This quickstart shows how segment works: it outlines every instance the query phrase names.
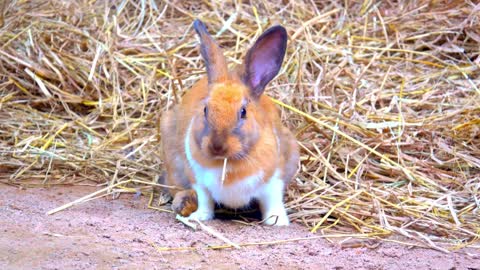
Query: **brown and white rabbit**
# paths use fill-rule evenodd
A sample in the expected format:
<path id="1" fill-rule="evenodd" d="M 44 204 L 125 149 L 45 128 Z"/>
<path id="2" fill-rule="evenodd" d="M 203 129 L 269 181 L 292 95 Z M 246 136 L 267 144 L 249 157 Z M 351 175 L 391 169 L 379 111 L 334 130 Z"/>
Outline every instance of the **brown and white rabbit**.
<path id="1" fill-rule="evenodd" d="M 278 111 L 274 103 L 263 94 L 266 86 L 277 74 L 281 67 L 287 46 L 287 32 L 282 26 L 274 26 L 264 32 L 249 51 L 243 64 L 234 71 L 228 71 L 226 60 L 221 49 L 209 34 L 203 22 L 196 20 L 193 25 L 201 41 L 200 51 L 206 65 L 207 76 L 196 83 L 182 98 L 182 102 L 163 115 L 161 123 L 162 143 L 167 174 L 165 183 L 186 188 L 181 191 L 171 190 L 173 199 L 172 207 L 176 213 L 186 217 L 207 220 L 213 218 L 215 202 L 234 209 L 246 206 L 254 199 L 258 201 L 265 223 L 271 225 L 288 225 L 289 223 L 283 201 L 285 187 L 297 172 L 299 156 L 298 146 L 294 137 L 288 129 L 282 126 Z M 225 158 L 227 160 L 225 179 L 222 183 L 222 175 Z"/>

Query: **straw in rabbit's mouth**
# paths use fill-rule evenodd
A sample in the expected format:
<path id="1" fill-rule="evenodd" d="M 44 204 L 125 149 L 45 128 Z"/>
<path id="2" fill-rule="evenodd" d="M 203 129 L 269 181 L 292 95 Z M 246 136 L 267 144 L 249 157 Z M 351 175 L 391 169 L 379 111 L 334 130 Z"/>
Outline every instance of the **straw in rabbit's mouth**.
<path id="1" fill-rule="evenodd" d="M 223 187 L 223 185 L 225 180 L 226 174 L 227 159 L 228 160 L 227 158 L 224 158 L 224 162 L 223 167 L 222 174 L 221 183 Z"/>

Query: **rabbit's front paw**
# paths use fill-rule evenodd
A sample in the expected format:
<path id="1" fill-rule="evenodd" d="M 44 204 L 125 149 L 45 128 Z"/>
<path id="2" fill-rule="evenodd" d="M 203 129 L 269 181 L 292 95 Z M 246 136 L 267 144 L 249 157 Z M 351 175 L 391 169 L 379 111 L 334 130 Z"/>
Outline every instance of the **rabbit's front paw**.
<path id="1" fill-rule="evenodd" d="M 197 220 L 204 221 L 213 219 L 214 215 L 214 213 L 212 210 L 206 209 L 198 209 L 198 210 L 194 212 L 189 216 L 188 215 L 188 219 L 193 220 Z"/>
<path id="2" fill-rule="evenodd" d="M 176 213 L 184 217 L 188 217 L 198 209 L 198 203 L 196 191 L 192 189 L 188 189 L 188 190 L 179 191 L 175 196 L 173 201 L 172 204 L 172 210 Z"/>

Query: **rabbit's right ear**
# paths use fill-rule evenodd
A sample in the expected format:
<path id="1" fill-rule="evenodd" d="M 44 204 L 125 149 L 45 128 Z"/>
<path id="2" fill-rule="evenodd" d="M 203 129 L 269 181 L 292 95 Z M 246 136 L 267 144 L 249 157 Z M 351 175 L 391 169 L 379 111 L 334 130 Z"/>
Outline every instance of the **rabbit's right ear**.
<path id="1" fill-rule="evenodd" d="M 200 39 L 200 51 L 203 58 L 205 62 L 209 84 L 221 82 L 226 80 L 228 75 L 228 69 L 225 57 L 221 49 L 210 35 L 204 23 L 196 18 L 193 25 Z"/>
<path id="2" fill-rule="evenodd" d="M 252 47 L 247 53 L 244 64 L 245 68 L 243 80 L 249 87 L 253 97 L 258 98 L 263 92 L 266 86 L 278 73 L 282 64 L 286 50 L 287 42 L 287 33 L 284 27 L 277 25 L 266 30 L 258 39 Z"/>

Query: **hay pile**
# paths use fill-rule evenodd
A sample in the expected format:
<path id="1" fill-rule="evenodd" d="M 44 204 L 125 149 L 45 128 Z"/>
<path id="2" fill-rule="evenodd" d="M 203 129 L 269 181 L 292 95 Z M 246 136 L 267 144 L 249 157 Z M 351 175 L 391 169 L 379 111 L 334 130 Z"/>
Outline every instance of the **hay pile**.
<path id="1" fill-rule="evenodd" d="M 155 182 L 162 172 L 162 158 L 159 153 L 158 119 L 204 71 L 192 25 L 194 18 L 202 18 L 227 52 L 231 64 L 239 63 L 248 47 L 263 30 L 276 23 L 284 25 L 289 33 L 288 53 L 281 73 L 265 92 L 283 104 L 282 115 L 286 123 L 296 132 L 302 151 L 302 169 L 288 191 L 288 205 L 292 219 L 322 233 L 340 233 L 372 237 L 399 234 L 432 246 L 442 243 L 452 248 L 470 245 L 479 238 L 480 226 L 480 46 L 480 5 L 470 1 L 402 1 L 398 3 L 367 1 L 321 1 L 315 5 L 310 1 L 263 1 L 253 5 L 238 2 L 136 1 L 14 1 L 6 1 L 4 15 L 0 20 L 0 181 L 9 184 L 27 186 L 74 184 L 84 185 L 113 184 L 128 180 Z M 152 189 L 149 184 L 130 183 L 148 194 Z"/>

